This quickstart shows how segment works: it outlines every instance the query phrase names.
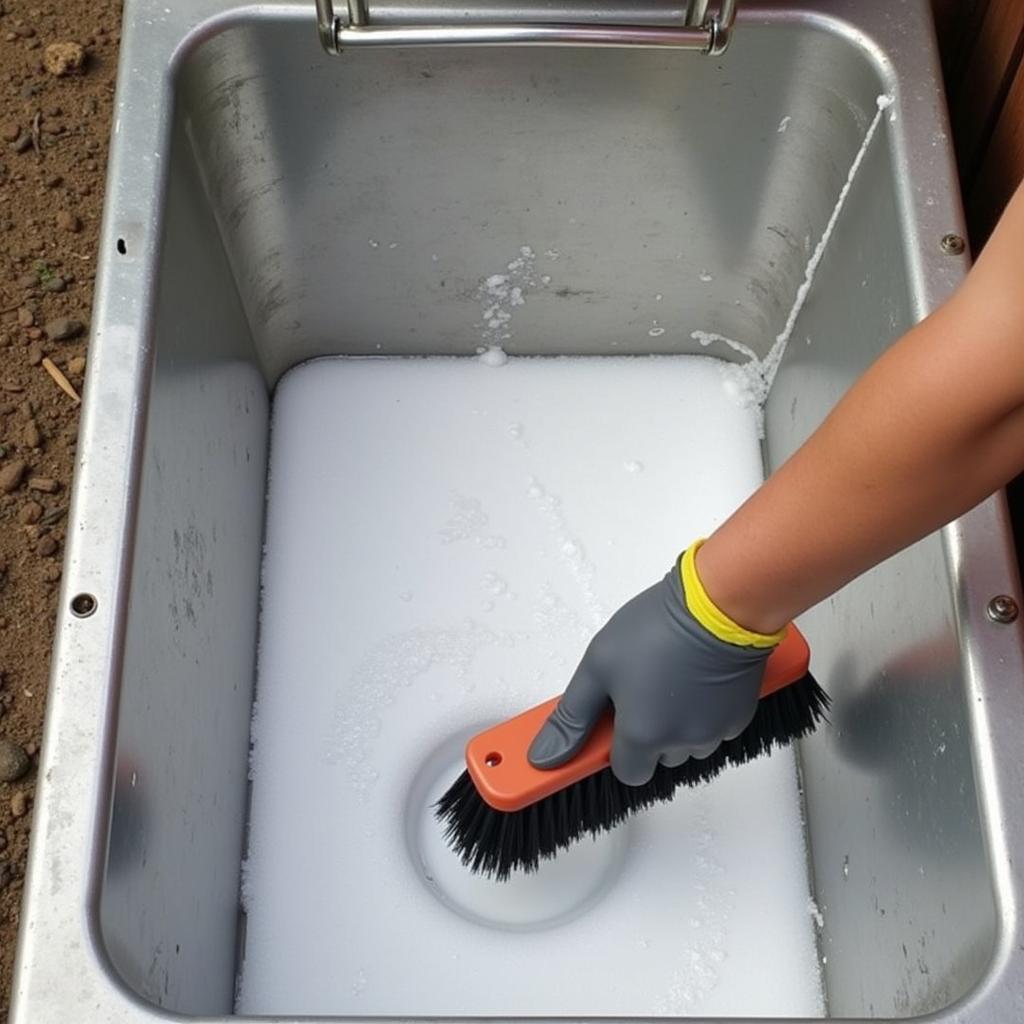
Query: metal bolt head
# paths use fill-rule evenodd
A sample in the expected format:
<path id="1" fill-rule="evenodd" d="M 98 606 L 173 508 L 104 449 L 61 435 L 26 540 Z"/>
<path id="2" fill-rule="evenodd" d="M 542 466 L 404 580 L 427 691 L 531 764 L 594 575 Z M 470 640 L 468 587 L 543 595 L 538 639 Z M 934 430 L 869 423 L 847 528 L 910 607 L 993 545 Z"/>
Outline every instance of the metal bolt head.
<path id="1" fill-rule="evenodd" d="M 999 595 L 992 598 L 988 604 L 987 609 L 988 616 L 994 623 L 1007 624 L 1014 622 L 1017 618 L 1019 613 L 1018 603 L 1008 595 Z"/>
<path id="2" fill-rule="evenodd" d="M 96 611 L 97 605 L 97 600 L 93 595 L 86 593 L 79 593 L 73 597 L 70 603 L 71 610 L 73 615 L 78 618 L 86 618 L 92 615 Z"/>
<path id="3" fill-rule="evenodd" d="M 960 255 L 964 253 L 966 249 L 966 243 L 963 237 L 954 233 L 950 233 L 943 236 L 940 243 L 940 246 L 943 252 L 948 255 Z"/>

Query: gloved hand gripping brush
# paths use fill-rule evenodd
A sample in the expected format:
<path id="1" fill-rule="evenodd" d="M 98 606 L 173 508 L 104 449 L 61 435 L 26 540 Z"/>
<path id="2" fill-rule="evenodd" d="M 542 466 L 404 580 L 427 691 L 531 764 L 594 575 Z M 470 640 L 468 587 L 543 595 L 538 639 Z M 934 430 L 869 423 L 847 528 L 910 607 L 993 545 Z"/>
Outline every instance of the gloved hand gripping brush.
<path id="1" fill-rule="evenodd" d="M 631 814 L 672 796 L 679 785 L 695 785 L 716 776 L 727 765 L 747 762 L 812 731 L 825 716 L 830 700 L 808 671 L 809 654 L 806 641 L 793 625 L 771 636 L 745 630 L 716 607 L 706 592 L 695 567 L 700 541 L 690 547 L 661 581 L 627 602 L 594 637 L 564 694 L 472 738 L 466 750 L 467 769 L 438 802 L 437 811 L 450 844 L 472 870 L 505 880 L 514 869 L 535 870 L 540 862 L 579 839 L 614 827 Z"/>

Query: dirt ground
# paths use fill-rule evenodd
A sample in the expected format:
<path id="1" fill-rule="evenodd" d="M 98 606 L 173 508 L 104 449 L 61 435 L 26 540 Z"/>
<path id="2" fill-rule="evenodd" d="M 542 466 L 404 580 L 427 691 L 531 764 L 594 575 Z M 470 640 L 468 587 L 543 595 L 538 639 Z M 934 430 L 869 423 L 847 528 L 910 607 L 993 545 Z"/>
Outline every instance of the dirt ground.
<path id="1" fill-rule="evenodd" d="M 31 822 L 36 761 L 40 742 L 80 404 L 60 386 L 82 392 L 113 100 L 121 5 L 100 0 L 63 0 L 59 3 L 0 0 L 0 1020 L 7 1020 L 12 965 Z"/>

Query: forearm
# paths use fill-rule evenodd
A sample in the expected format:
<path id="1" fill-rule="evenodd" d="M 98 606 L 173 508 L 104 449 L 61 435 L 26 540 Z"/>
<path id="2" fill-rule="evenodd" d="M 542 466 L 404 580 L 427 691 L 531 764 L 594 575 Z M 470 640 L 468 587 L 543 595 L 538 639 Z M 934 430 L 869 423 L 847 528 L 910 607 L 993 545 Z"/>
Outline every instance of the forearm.
<path id="1" fill-rule="evenodd" d="M 736 621 L 759 632 L 772 632 L 876 563 L 971 508 L 1024 467 L 1024 303 L 1014 269 L 1024 248 L 1024 202 L 1018 195 L 967 283 L 948 304 L 905 336 L 860 379 L 806 444 L 708 540 L 698 555 L 698 568 L 710 596 Z"/>
<path id="2" fill-rule="evenodd" d="M 1012 476 L 1024 464 L 1024 411 L 1019 406 L 989 424 L 959 410 L 924 408 L 930 400 L 924 381 L 902 387 L 904 357 L 878 366 L 844 400 L 815 435 L 701 549 L 698 568 L 711 597 L 735 619 L 752 630 L 772 632 L 867 569 L 974 506 Z"/>

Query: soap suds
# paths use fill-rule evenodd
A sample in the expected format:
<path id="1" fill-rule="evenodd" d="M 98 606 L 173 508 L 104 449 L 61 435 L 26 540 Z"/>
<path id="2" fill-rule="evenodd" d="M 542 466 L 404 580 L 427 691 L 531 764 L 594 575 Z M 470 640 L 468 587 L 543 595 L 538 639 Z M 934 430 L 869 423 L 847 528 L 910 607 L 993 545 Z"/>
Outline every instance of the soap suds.
<path id="1" fill-rule="evenodd" d="M 237 1009 L 243 1015 L 304 1015 L 642 1017 L 653 1015 L 809 1017 L 823 1013 L 795 764 L 789 750 L 735 770 L 546 865 L 550 870 L 502 885 L 470 876 L 444 845 L 429 805 L 460 772 L 465 736 L 563 690 L 596 628 L 628 598 L 662 577 L 679 545 L 714 528 L 760 484 L 764 472 L 752 414 L 721 394 L 718 361 L 697 356 L 516 359 L 495 373 L 468 359 L 329 359 L 306 364 L 285 375 L 275 392 L 252 772 L 252 803 L 241 895 L 248 918 Z M 604 857 L 615 869 L 572 916 L 546 927 L 518 924 L 551 904 L 576 905 L 571 890 Z M 509 927 L 470 921 L 442 900 L 444 886 L 462 887 L 474 911 Z M 328 526 L 310 529 L 311 486 Z"/>
<path id="2" fill-rule="evenodd" d="M 808 912 L 818 929 L 824 928 L 824 918 L 821 911 L 813 897 L 809 897 L 807 906 Z"/>
<path id="3" fill-rule="evenodd" d="M 805 305 L 815 276 L 859 170 L 885 112 L 895 102 L 891 95 L 882 95 L 876 98 L 877 109 L 849 171 L 826 226 L 810 257 L 783 328 L 764 358 L 758 358 L 750 347 L 717 333 L 699 330 L 691 332 L 691 337 L 705 347 L 714 342 L 720 342 L 748 357 L 748 361 L 742 364 L 728 363 L 723 368 L 723 380 L 727 393 L 740 404 L 758 411 L 758 428 L 760 436 L 764 436 L 763 409 L 797 320 Z M 810 239 L 806 238 L 805 244 L 809 249 Z"/>
<path id="4" fill-rule="evenodd" d="M 477 350 L 477 356 L 479 361 L 485 365 L 493 367 L 499 367 L 505 365 L 508 360 L 508 356 L 504 349 L 497 345 L 493 345 L 489 347 L 482 347 Z"/>
<path id="5" fill-rule="evenodd" d="M 507 540 L 502 535 L 492 533 L 487 529 L 490 519 L 479 499 L 456 494 L 451 501 L 451 514 L 438 532 L 443 543 L 448 544 L 469 540 L 485 548 L 504 548 Z"/>
<path id="6" fill-rule="evenodd" d="M 503 344 L 513 337 L 512 322 L 516 309 L 525 305 L 529 289 L 537 286 L 538 282 L 535 273 L 536 255 L 531 246 L 521 246 L 517 257 L 507 264 L 504 272 L 490 275 L 482 281 L 477 291 L 481 304 L 481 319 L 476 325 L 481 333 L 482 345 L 476 350 L 480 361 L 489 366 L 502 366 L 508 361 Z"/>

